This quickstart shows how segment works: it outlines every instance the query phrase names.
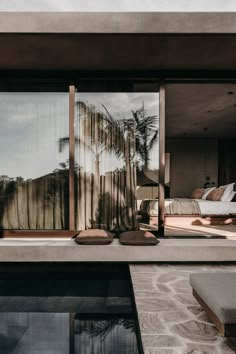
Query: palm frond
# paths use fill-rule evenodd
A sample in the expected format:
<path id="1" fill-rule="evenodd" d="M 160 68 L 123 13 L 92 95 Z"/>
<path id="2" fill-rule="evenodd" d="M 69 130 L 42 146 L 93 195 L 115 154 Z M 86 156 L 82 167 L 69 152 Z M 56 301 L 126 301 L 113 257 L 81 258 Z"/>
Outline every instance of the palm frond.
<path id="1" fill-rule="evenodd" d="M 100 338 L 103 342 L 109 334 L 113 331 L 116 326 L 120 326 L 127 330 L 130 330 L 131 332 L 135 332 L 135 322 L 133 319 L 119 318 L 113 318 L 104 320 L 89 321 L 83 322 L 83 326 L 82 324 L 79 328 L 78 334 L 85 332 L 91 337 L 100 337 Z"/>

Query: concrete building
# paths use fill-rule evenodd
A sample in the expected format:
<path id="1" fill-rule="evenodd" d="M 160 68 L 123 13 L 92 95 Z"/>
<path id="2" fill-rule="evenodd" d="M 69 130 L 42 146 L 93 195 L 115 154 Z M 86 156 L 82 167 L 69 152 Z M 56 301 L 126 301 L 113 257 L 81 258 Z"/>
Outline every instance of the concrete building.
<path id="1" fill-rule="evenodd" d="M 192 272 L 235 272 L 236 251 L 236 202 L 235 193 L 236 171 L 235 157 L 236 135 L 236 13 L 106 12 L 0 12 L 0 237 L 0 299 L 0 353 L 70 353 L 92 351 L 104 352 L 103 342 L 95 332 L 95 345 L 88 335 L 89 322 L 99 320 L 100 324 L 112 314 L 124 313 L 127 327 L 119 324 L 111 329 L 109 343 L 112 354 L 127 348 L 129 353 L 138 353 L 137 338 L 140 343 L 140 353 L 235 353 L 235 338 L 230 342 L 221 337 L 193 298 L 188 279 Z M 116 236 L 127 230 L 151 231 L 161 240 L 157 246 L 122 246 L 117 238 L 109 245 L 77 245 L 72 238 L 82 230 L 99 228 L 114 232 Z M 138 328 L 138 336 L 128 333 L 132 325 Z M 130 324 L 133 314 L 137 315 L 138 325 Z"/>

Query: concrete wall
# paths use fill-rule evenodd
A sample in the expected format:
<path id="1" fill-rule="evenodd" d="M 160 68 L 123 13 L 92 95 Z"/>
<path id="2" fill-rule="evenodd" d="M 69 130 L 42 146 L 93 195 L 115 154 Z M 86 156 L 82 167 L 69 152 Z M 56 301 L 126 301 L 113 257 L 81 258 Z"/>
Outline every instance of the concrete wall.
<path id="1" fill-rule="evenodd" d="M 230 70 L 235 71 L 236 63 L 236 13 L 172 13 L 154 12 L 137 13 L 133 12 L 121 13 L 117 12 L 111 13 L 51 12 L 0 12 L 0 70 L 42 70 L 115 71 L 119 70 L 130 71 L 165 71 L 170 70 L 172 76 L 174 70 L 186 71 L 191 70 Z"/>
<path id="2" fill-rule="evenodd" d="M 0 12 L 0 33 L 95 33 L 156 33 L 213 33 L 236 33 L 236 12 L 138 12 Z"/>
<path id="3" fill-rule="evenodd" d="M 210 182 L 214 182 L 216 186 L 218 183 L 218 144 L 217 139 L 167 139 L 166 146 L 166 152 L 170 152 L 170 197 L 189 197 L 194 188 L 200 187 L 204 187 L 207 175 L 210 179 Z"/>

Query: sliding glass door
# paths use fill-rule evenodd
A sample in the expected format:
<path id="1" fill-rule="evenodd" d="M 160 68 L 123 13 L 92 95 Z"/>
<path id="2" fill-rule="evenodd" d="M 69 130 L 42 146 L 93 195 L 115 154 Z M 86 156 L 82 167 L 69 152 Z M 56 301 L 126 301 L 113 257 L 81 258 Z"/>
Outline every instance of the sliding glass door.
<path id="1" fill-rule="evenodd" d="M 76 86 L 67 86 L 67 92 L 29 92 L 0 92 L 0 159 L 1 163 L 0 182 L 0 230 L 18 230 L 52 231 L 67 230 L 73 231 L 92 228 L 100 228 L 113 231 L 135 230 L 137 229 L 158 230 L 159 193 L 159 87 L 157 82 L 115 81 L 80 82 L 80 90 L 76 91 Z"/>
<path id="2" fill-rule="evenodd" d="M 5 92 L 0 94 L 0 159 L 1 163 L 0 182 L 0 229 L 33 230 L 46 230 L 68 229 L 68 167 L 69 159 L 68 148 L 63 149 L 60 142 L 62 137 L 68 135 L 69 129 L 68 113 L 69 103 L 68 93 L 36 92 Z"/>
<path id="3" fill-rule="evenodd" d="M 75 117 L 75 229 L 100 228 L 116 231 L 137 229 L 141 228 L 157 230 L 158 220 L 158 193 L 159 171 L 159 94 L 148 92 L 89 92 L 85 93 L 77 92 L 75 104 L 76 109 Z"/>

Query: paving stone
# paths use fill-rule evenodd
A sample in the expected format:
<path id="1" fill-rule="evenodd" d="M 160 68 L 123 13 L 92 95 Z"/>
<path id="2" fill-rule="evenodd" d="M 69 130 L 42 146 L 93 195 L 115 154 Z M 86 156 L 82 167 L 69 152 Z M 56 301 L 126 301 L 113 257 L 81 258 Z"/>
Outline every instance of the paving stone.
<path id="1" fill-rule="evenodd" d="M 166 293 L 170 293 L 171 291 L 171 289 L 166 285 L 162 284 L 158 284 L 154 283 L 153 285 L 155 288 L 156 289 L 161 292 Z"/>
<path id="2" fill-rule="evenodd" d="M 143 284 L 148 285 L 146 286 L 152 285 L 152 278 L 148 279 L 150 278 L 144 279 L 146 278 L 141 278 L 139 279 L 133 279 L 132 282 L 134 285 Z"/>
<path id="3" fill-rule="evenodd" d="M 150 348 L 146 350 L 145 349 L 144 354 L 177 354 L 180 352 L 175 351 L 177 350 L 171 349 L 160 349 Z"/>
<path id="4" fill-rule="evenodd" d="M 137 291 L 144 290 L 148 290 L 146 289 L 153 290 L 157 290 L 153 283 L 145 284 L 147 283 L 141 283 L 135 284 L 137 283 L 133 283 L 133 286 L 134 290 L 139 290 Z"/>
<path id="5" fill-rule="evenodd" d="M 189 279 L 182 279 L 180 280 L 179 280 L 171 284 L 173 286 L 171 287 L 178 288 L 185 288 L 192 291 L 192 289 L 189 282 Z"/>
<path id="6" fill-rule="evenodd" d="M 156 279 L 158 283 L 168 283 L 176 280 L 178 276 L 175 272 L 170 272 L 168 273 L 169 272 L 162 274 L 161 275 L 156 278 L 158 279 Z"/>
<path id="7" fill-rule="evenodd" d="M 149 279 L 156 278 L 157 274 L 156 272 L 149 272 L 151 273 L 147 272 L 143 273 L 139 272 L 133 272 L 132 275 L 132 280 L 143 279 Z"/>
<path id="8" fill-rule="evenodd" d="M 139 272 L 139 273 L 141 272 L 146 273 L 151 272 L 156 274 L 158 271 L 158 265 L 152 265 L 148 264 L 150 265 L 130 265 L 130 268 L 132 272 Z"/>
<path id="9" fill-rule="evenodd" d="M 206 313 L 207 312 L 203 311 L 197 316 L 196 315 L 197 320 L 212 324 L 212 322 L 206 314 Z"/>
<path id="10" fill-rule="evenodd" d="M 148 300 L 142 298 L 138 298 L 136 299 L 136 303 L 138 310 L 138 312 L 150 312 L 169 311 L 175 311 L 178 309 L 174 301 L 173 300 L 158 298 L 148 298 Z"/>
<path id="11" fill-rule="evenodd" d="M 196 343 L 187 343 L 187 347 L 183 352 L 183 354 L 219 354 L 219 351 L 218 351 L 216 346 L 207 345 Z"/>
<path id="12" fill-rule="evenodd" d="M 155 313 L 139 313 L 138 318 L 139 318 L 139 322 L 141 333 L 146 334 L 162 334 L 167 332 L 168 334 L 168 330 L 161 319 L 159 314 Z"/>
<path id="13" fill-rule="evenodd" d="M 193 320 L 192 320 L 177 324 L 175 324 L 172 328 L 172 330 L 179 335 L 184 338 L 187 338 L 193 341 L 204 341 L 208 342 L 208 341 L 212 342 L 216 341 L 218 337 L 218 333 L 215 327 L 211 325 L 201 322 Z"/>
<path id="14" fill-rule="evenodd" d="M 196 299 L 194 298 L 192 294 L 176 294 L 175 296 L 174 294 L 174 299 L 178 300 L 181 303 L 185 305 L 198 305 L 198 303 Z"/>
<path id="15" fill-rule="evenodd" d="M 189 317 L 188 314 L 182 311 L 172 311 L 168 312 L 164 312 L 162 313 L 162 317 L 164 321 L 169 323 L 174 322 L 182 322 L 182 321 L 190 319 L 190 315 Z"/>
<path id="16" fill-rule="evenodd" d="M 185 278 L 178 280 L 176 282 L 175 281 L 173 285 L 177 286 L 182 287 L 190 288 L 191 290 L 191 287 L 189 281 L 189 275 L 187 279 Z"/>
<path id="17" fill-rule="evenodd" d="M 147 348 L 151 347 L 152 348 L 160 348 L 165 347 L 163 348 L 174 347 L 180 347 L 183 345 L 182 344 L 179 339 L 175 336 L 171 335 L 142 335 L 142 339 L 144 347 Z"/>
<path id="18" fill-rule="evenodd" d="M 153 290 L 136 290 L 135 293 L 135 297 L 150 298 L 150 297 L 153 298 L 157 297 L 162 298 L 167 298 L 165 297 L 169 295 L 168 294 L 161 292 L 160 292 Z"/>
<path id="19" fill-rule="evenodd" d="M 187 309 L 193 314 L 197 316 L 198 315 L 204 311 L 199 305 L 197 306 L 187 306 Z"/>
<path id="20" fill-rule="evenodd" d="M 180 294 L 188 293 L 192 293 L 192 290 L 188 288 L 184 288 L 172 286 L 173 289 L 175 293 Z"/>
<path id="21" fill-rule="evenodd" d="M 236 350 L 232 349 L 236 344 L 236 339 L 232 340 L 222 338 L 216 329 L 211 323 L 207 317 L 204 311 L 193 296 L 191 290 L 189 283 L 189 276 L 191 272 L 220 271 L 236 271 L 236 266 L 200 265 L 142 265 L 144 266 L 135 265 L 135 271 L 131 271 L 132 280 L 135 284 L 134 289 L 144 350 L 144 354 L 235 354 Z M 159 333 L 165 329 L 166 333 Z"/>

